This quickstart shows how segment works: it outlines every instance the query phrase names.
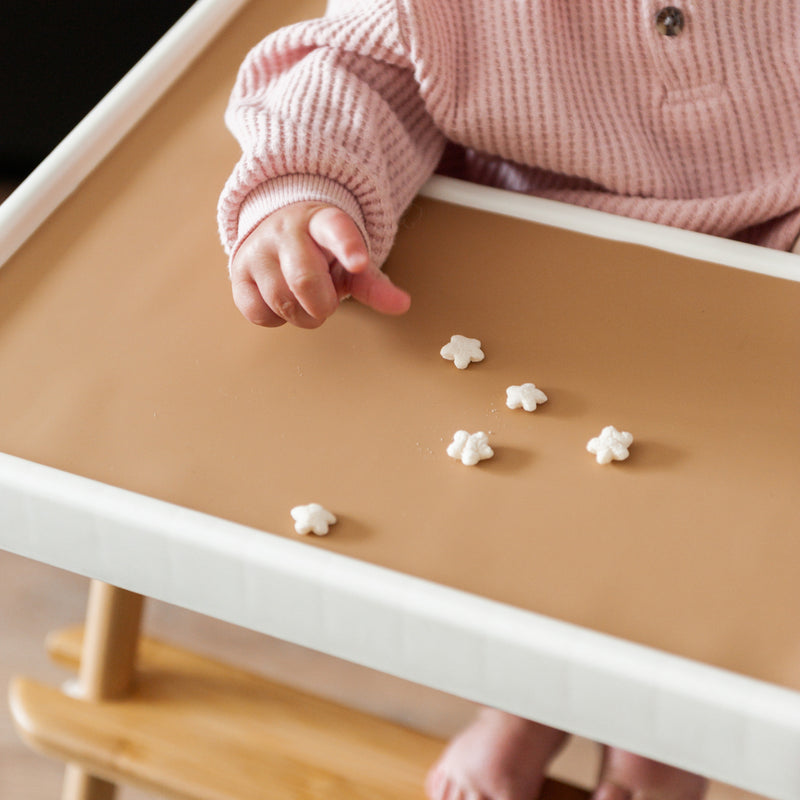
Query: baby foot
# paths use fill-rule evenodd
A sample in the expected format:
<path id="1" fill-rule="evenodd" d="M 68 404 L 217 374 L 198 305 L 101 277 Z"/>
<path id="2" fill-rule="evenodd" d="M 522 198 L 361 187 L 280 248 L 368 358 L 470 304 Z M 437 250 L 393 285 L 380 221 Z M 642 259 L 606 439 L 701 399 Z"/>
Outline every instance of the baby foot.
<path id="1" fill-rule="evenodd" d="M 429 800 L 528 800 L 537 797 L 543 782 L 546 767 L 566 739 L 566 733 L 494 709 L 482 709 L 475 720 L 451 742 L 427 776 L 425 787 Z"/>
<path id="2" fill-rule="evenodd" d="M 605 748 L 600 778 L 592 800 L 702 800 L 707 787 L 706 778 L 615 748 Z"/>

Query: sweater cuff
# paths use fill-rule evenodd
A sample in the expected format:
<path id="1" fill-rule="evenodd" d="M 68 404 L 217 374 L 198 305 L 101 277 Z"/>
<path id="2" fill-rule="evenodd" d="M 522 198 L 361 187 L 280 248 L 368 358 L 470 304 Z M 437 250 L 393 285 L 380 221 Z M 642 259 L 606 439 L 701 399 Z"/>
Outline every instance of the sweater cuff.
<path id="1" fill-rule="evenodd" d="M 357 225 L 367 245 L 368 251 L 372 253 L 371 244 L 367 236 L 365 222 L 360 206 L 355 197 L 348 189 L 338 182 L 321 176 L 301 174 L 279 176 L 258 186 L 249 193 L 242 203 L 239 211 L 237 240 L 230 254 L 231 261 L 241 245 L 250 233 L 270 214 L 288 205 L 301 202 L 320 202 L 335 206 L 349 215 Z"/>

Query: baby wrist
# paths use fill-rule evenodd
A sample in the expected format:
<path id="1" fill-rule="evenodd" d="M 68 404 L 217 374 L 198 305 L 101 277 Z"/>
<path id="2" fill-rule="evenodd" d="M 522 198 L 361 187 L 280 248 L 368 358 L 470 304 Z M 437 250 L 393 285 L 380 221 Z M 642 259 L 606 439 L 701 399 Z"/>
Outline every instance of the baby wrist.
<path id="1" fill-rule="evenodd" d="M 247 195 L 240 208 L 238 223 L 237 249 L 251 231 L 272 213 L 286 206 L 301 202 L 317 202 L 332 205 L 347 213 L 357 225 L 369 248 L 369 240 L 366 234 L 366 225 L 360 206 L 354 195 L 342 184 L 325 177 L 308 174 L 293 174 L 274 178 L 256 187 Z"/>

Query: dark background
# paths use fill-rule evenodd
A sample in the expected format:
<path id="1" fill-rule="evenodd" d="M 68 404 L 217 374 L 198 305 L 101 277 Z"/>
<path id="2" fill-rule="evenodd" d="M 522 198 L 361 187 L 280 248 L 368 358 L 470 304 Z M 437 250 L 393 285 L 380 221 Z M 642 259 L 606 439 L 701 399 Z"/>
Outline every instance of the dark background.
<path id="1" fill-rule="evenodd" d="M 191 0 L 73 0 L 17 0 L 6 4 L 0 17 L 0 176 L 18 181 L 34 168 L 192 4 Z"/>

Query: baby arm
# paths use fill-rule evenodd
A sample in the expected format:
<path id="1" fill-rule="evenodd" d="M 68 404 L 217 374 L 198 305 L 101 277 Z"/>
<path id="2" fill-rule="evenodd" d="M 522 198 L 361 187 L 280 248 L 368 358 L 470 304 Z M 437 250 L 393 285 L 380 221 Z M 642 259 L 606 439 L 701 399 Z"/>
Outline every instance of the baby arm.
<path id="1" fill-rule="evenodd" d="M 246 238 L 232 260 L 231 277 L 234 300 L 238 309 L 251 322 L 268 327 L 276 327 L 288 322 L 303 328 L 318 328 L 336 309 L 341 299 L 349 295 L 377 311 L 390 314 L 400 314 L 408 309 L 410 301 L 408 294 L 396 286 L 371 261 L 359 228 L 348 214 L 334 206 L 317 202 L 298 202 L 277 210 L 264 219 Z"/>
<path id="2" fill-rule="evenodd" d="M 253 49 L 243 63 L 225 118 L 243 151 L 221 195 L 218 211 L 220 234 L 228 255 L 236 303 L 248 319 L 272 326 L 287 320 L 299 325 L 317 326 L 333 311 L 341 295 L 349 293 L 371 307 L 394 314 L 408 307 L 408 297 L 377 272 L 390 251 L 401 214 L 438 163 L 446 140 L 427 111 L 399 25 L 394 0 L 340 0 L 342 15 L 305 22 L 275 32 Z M 314 214 L 299 211 L 333 206 L 343 213 Z M 348 245 L 341 253 L 334 242 Z M 339 220 L 331 234 L 332 217 Z"/>

